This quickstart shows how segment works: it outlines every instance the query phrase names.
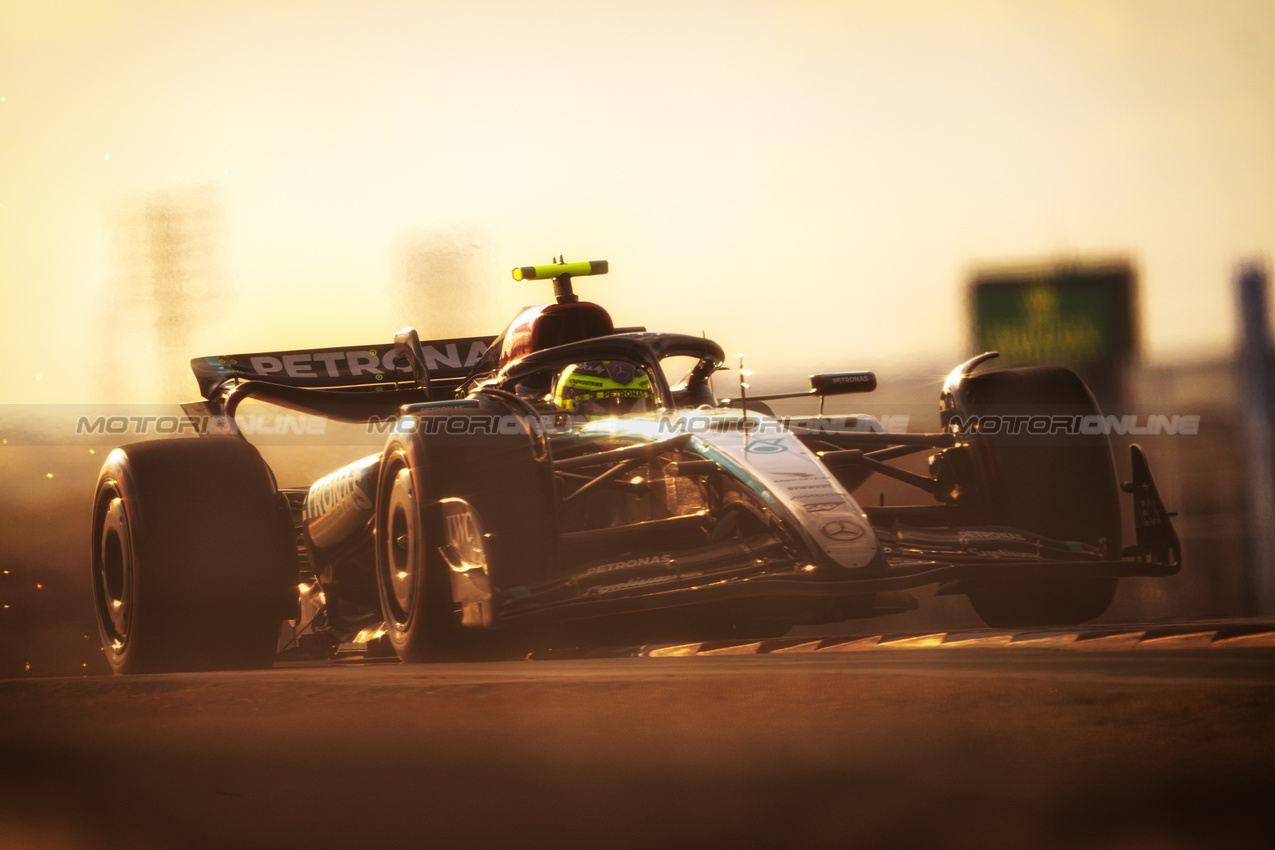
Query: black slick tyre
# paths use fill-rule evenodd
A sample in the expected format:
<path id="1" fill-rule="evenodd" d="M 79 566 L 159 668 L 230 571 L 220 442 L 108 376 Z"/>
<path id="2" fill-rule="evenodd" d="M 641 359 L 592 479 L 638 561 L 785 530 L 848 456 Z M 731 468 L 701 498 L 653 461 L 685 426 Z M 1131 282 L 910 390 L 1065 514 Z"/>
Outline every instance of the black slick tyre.
<path id="1" fill-rule="evenodd" d="M 518 427 L 510 433 L 494 433 L 498 414 L 487 411 L 451 411 L 435 416 L 421 415 L 417 431 L 391 434 L 384 451 L 376 493 L 376 577 L 385 630 L 397 656 L 409 663 L 489 659 L 505 650 L 501 635 L 486 626 L 466 625 L 454 592 L 452 571 L 441 551 L 448 539 L 442 503 L 462 501 L 486 533 L 481 534 L 486 586 L 510 587 L 526 584 L 547 573 L 556 553 L 552 469 L 546 457 L 538 457 L 529 433 Z M 507 416 L 499 421 L 510 423 L 517 421 Z"/>
<path id="2" fill-rule="evenodd" d="M 999 417 L 999 427 L 959 433 L 973 462 L 981 523 L 1026 530 L 1055 540 L 1080 542 L 1104 550 L 1110 559 L 1121 556 L 1121 521 L 1118 486 L 1109 443 L 1105 434 L 1031 433 L 1026 417 L 1038 417 L 1034 424 L 1062 415 L 1077 418 L 1101 416 L 1098 406 L 1082 380 L 1068 369 L 1053 367 L 1028 367 L 964 377 L 954 397 L 955 408 L 944 417 L 950 423 L 952 412 L 964 417 Z M 1114 598 L 1117 580 L 1113 577 L 1068 577 L 1048 580 L 1026 579 L 971 585 L 967 596 L 979 617 L 990 626 L 1000 628 L 1068 626 L 1090 621 L 1105 612 Z"/>
<path id="3" fill-rule="evenodd" d="M 295 542 L 287 506 L 278 496 L 271 473 L 253 445 L 231 438 L 192 438 L 137 443 L 113 450 L 100 471 L 93 502 L 91 571 L 94 605 L 104 651 L 114 673 L 137 673 L 261 668 L 272 664 L 280 623 L 293 599 L 297 575 Z"/>
<path id="4" fill-rule="evenodd" d="M 413 438 L 403 440 L 392 439 L 383 456 L 377 494 L 376 559 L 377 583 L 386 635 L 397 656 L 409 663 L 455 660 L 466 656 L 467 640 L 453 606 L 447 565 L 436 547 L 443 533 L 441 518 L 433 506 L 427 470 Z"/>

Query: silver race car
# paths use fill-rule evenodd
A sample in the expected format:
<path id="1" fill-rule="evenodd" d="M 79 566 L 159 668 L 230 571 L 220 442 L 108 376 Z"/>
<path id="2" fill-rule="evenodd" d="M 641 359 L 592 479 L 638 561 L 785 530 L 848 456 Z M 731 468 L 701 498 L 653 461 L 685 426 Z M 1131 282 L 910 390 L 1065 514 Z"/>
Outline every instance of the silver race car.
<path id="1" fill-rule="evenodd" d="M 409 327 L 387 345 L 230 355 L 192 360 L 203 399 L 183 406 L 197 436 L 137 443 L 114 450 L 102 469 L 94 496 L 92 579 L 103 645 L 116 672 L 260 667 L 271 664 L 279 651 L 323 657 L 350 646 L 415 662 L 506 654 L 552 640 L 619 642 L 777 636 L 797 624 L 831 623 L 909 608 L 908 588 L 937 584 L 941 593 L 965 595 L 987 625 L 1006 628 L 1076 624 L 1097 617 L 1110 605 L 1120 576 L 1168 576 L 1179 569 L 1180 546 L 1140 448 L 1132 447 L 1132 481 L 1119 486 L 1097 404 L 1078 376 L 1063 368 L 984 369 L 994 352 L 974 358 L 952 371 L 940 396 L 942 431 L 889 434 L 869 416 L 773 417 L 767 402 L 871 392 L 877 379 L 866 370 L 819 374 L 796 393 L 722 399 L 710 380 L 725 362 L 721 346 L 702 337 L 614 327 L 606 310 L 575 295 L 572 278 L 607 272 L 606 262 L 558 263 L 514 270 L 519 280 L 553 280 L 556 302 L 522 311 L 500 336 L 423 341 Z M 282 488 L 236 424 L 236 409 L 248 398 L 382 431 L 384 446 L 303 488 Z M 917 505 L 860 505 L 851 493 L 876 474 L 914 486 Z M 1122 542 L 1121 489 L 1132 498 L 1137 540 Z M 928 475 L 899 468 L 891 460 L 928 451 Z"/>

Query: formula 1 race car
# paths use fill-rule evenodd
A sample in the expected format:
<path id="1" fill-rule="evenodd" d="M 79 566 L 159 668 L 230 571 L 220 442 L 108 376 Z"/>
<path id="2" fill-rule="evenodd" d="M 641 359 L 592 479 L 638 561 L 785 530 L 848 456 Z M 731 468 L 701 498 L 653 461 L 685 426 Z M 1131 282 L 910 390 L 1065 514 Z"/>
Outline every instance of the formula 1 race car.
<path id="1" fill-rule="evenodd" d="M 896 611 L 907 588 L 936 584 L 942 594 L 964 594 L 986 624 L 998 628 L 1070 625 L 1093 619 L 1109 608 L 1120 576 L 1165 576 L 1179 569 L 1180 546 L 1140 448 L 1131 448 L 1136 543 L 1123 547 L 1118 481 L 1097 404 L 1078 376 L 1062 367 L 978 371 L 994 352 L 957 366 L 942 389 L 940 433 L 888 433 L 870 416 L 822 416 L 824 398 L 876 389 L 872 372 L 814 374 L 808 391 L 758 397 L 717 398 L 709 378 L 724 367 L 721 346 L 702 337 L 614 328 L 608 312 L 573 293 L 572 278 L 607 272 L 605 261 L 516 268 L 516 280 L 553 280 L 557 302 L 523 311 L 500 336 L 426 341 L 408 327 L 389 345 L 233 355 L 191 361 L 204 400 L 183 406 L 198 436 L 136 443 L 112 451 L 101 472 L 94 497 L 91 577 L 106 656 L 117 673 L 269 666 L 280 650 L 323 656 L 350 644 L 412 662 L 482 657 L 546 639 L 652 642 L 665 638 L 774 637 L 797 624 L 829 623 Z M 235 410 L 248 397 L 345 423 L 368 423 L 386 434 L 383 448 L 302 488 L 280 488 L 259 453 L 236 427 Z M 891 476 L 924 494 L 916 505 L 860 506 L 850 493 L 871 475 Z M 769 414 L 768 401 L 799 396 L 818 397 L 821 415 L 779 420 Z M 930 451 L 927 476 L 888 461 Z"/>

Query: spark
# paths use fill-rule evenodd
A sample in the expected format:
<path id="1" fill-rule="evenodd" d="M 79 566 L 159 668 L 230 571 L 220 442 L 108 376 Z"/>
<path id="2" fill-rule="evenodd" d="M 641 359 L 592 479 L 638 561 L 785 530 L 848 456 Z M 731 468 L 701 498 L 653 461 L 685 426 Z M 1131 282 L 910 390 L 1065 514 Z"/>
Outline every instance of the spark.
<path id="1" fill-rule="evenodd" d="M 54 477 L 53 473 L 47 473 L 46 476 L 46 478 L 50 479 Z"/>
<path id="2" fill-rule="evenodd" d="M 109 160 L 111 159 L 111 155 L 109 153 L 105 155 L 105 160 Z"/>

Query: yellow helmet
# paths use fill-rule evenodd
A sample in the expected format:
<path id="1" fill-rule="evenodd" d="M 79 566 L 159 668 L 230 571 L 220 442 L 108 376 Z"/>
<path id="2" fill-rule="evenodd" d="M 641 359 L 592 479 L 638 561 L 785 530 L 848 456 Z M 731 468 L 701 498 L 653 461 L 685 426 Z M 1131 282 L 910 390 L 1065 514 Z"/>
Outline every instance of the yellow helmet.
<path id="1" fill-rule="evenodd" d="M 629 361 L 613 360 L 609 361 L 590 361 L 570 365 L 560 373 L 554 387 L 552 398 L 554 404 L 563 411 L 592 418 L 615 416 L 638 412 L 646 412 L 653 409 L 653 396 L 649 377 L 644 369 Z"/>

